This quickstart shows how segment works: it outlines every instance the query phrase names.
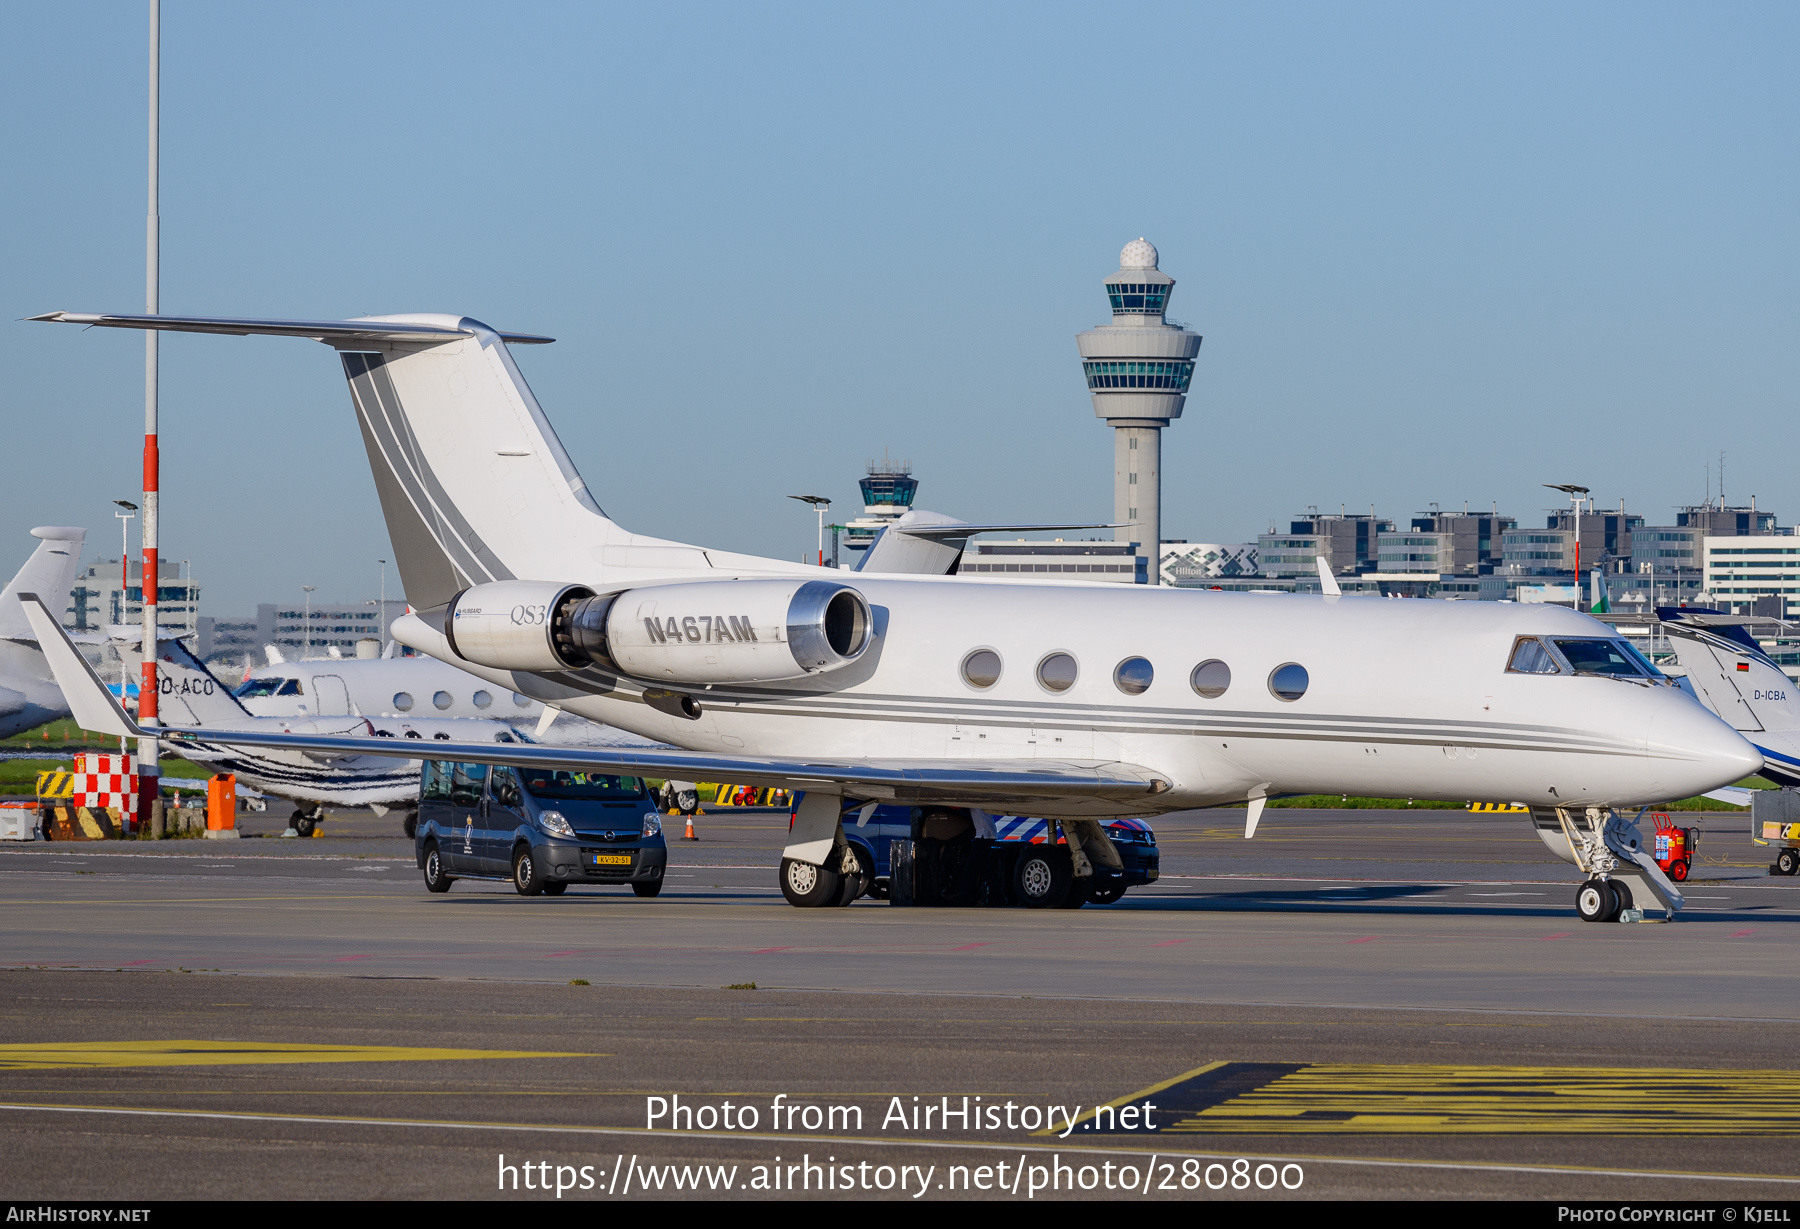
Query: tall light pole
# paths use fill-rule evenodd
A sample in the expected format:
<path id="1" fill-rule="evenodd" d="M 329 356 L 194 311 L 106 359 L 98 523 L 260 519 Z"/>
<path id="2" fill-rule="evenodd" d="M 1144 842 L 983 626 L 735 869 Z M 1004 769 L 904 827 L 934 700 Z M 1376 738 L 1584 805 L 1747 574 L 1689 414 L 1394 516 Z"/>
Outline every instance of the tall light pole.
<path id="1" fill-rule="evenodd" d="M 1587 487 L 1574 484 L 1541 484 L 1548 489 L 1556 489 L 1569 495 L 1572 501 L 1574 524 L 1574 543 L 1575 610 L 1580 611 L 1582 579 L 1580 563 L 1580 507 L 1591 491 Z"/>
<path id="2" fill-rule="evenodd" d="M 310 646 L 310 599 L 311 593 L 315 591 L 316 586 L 306 585 L 302 587 L 305 594 L 305 604 L 303 614 L 303 639 L 300 660 L 306 660 L 305 655 Z"/>
<path id="3" fill-rule="evenodd" d="M 824 566 L 823 542 L 824 524 L 824 514 L 829 507 L 831 501 L 827 498 L 814 495 L 791 495 L 787 497 L 813 506 L 818 515 L 818 566 Z"/>
<path id="4" fill-rule="evenodd" d="M 383 559 L 377 561 L 381 566 L 381 582 L 380 591 L 381 595 L 378 618 L 380 630 L 379 634 L 381 649 L 381 655 L 385 657 L 386 645 L 386 625 L 385 570 L 387 561 Z"/>
<path id="5" fill-rule="evenodd" d="M 113 500 L 122 510 L 114 514 L 121 520 L 122 545 L 121 550 L 121 578 L 120 605 L 117 621 L 122 624 L 125 618 L 126 600 L 126 591 L 128 587 L 128 533 L 129 521 L 135 518 L 138 508 L 137 504 L 124 500 Z M 122 691 L 121 703 L 125 697 Z"/>
<path id="6" fill-rule="evenodd" d="M 136 516 L 138 505 L 126 500 L 113 500 L 121 510 L 114 514 L 121 520 L 121 577 L 120 600 L 117 623 L 121 625 L 125 622 L 128 587 L 129 521 Z M 121 673 L 120 702 L 122 706 L 127 698 L 128 668 L 125 658 L 121 653 Z M 127 742 L 122 736 L 119 749 L 122 757 L 127 753 Z"/>
<path id="7" fill-rule="evenodd" d="M 145 421 L 143 500 L 141 528 L 144 560 L 142 593 L 143 630 L 141 679 L 138 715 L 139 724 L 150 728 L 158 724 L 157 640 L 159 469 L 158 440 L 159 332 L 146 330 Z M 148 128 L 148 177 L 146 232 L 146 315 L 159 314 L 160 219 L 159 214 L 160 49 L 160 0 L 149 0 Z M 155 738 L 139 738 L 139 789 L 138 822 L 149 820 L 151 805 L 160 799 L 159 745 Z"/>

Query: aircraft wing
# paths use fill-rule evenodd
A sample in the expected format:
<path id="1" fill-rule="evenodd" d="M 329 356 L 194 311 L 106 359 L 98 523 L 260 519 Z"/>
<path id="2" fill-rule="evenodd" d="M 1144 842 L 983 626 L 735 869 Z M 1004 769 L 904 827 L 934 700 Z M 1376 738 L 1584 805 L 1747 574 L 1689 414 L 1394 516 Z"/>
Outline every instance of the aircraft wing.
<path id="1" fill-rule="evenodd" d="M 652 748 L 406 740 L 375 737 L 318 736 L 197 727 L 140 727 L 127 714 L 75 648 L 40 597 L 21 594 L 21 601 L 77 723 L 83 728 L 117 737 L 153 737 L 178 745 L 190 741 L 339 754 L 438 759 L 692 780 L 710 780 L 831 793 L 853 791 L 858 796 L 908 802 L 982 803 L 997 808 L 1044 811 L 1046 802 L 1061 801 L 1058 811 L 1096 809 L 1103 814 L 1150 804 L 1150 799 L 1171 789 L 1170 781 L 1148 769 L 1119 761 L 1080 761 L 760 757 Z"/>

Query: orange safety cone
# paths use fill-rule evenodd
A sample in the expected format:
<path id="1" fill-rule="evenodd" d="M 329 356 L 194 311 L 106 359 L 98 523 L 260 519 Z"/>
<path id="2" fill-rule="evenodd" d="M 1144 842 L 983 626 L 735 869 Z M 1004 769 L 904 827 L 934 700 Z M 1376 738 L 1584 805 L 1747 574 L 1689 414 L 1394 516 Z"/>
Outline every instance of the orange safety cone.
<path id="1" fill-rule="evenodd" d="M 693 816 L 689 815 L 687 818 L 685 835 L 682 840 L 697 841 L 698 838 L 695 833 L 693 823 Z"/>

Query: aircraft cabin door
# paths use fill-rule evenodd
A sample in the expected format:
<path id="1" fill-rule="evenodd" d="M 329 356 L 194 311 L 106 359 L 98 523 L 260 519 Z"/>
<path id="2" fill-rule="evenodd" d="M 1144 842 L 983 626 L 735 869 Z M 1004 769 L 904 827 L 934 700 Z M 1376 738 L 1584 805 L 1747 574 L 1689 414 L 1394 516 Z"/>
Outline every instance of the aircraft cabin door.
<path id="1" fill-rule="evenodd" d="M 351 711 L 347 687 L 342 677 L 337 675 L 316 675 L 311 678 L 315 715 L 326 716 L 349 715 Z"/>

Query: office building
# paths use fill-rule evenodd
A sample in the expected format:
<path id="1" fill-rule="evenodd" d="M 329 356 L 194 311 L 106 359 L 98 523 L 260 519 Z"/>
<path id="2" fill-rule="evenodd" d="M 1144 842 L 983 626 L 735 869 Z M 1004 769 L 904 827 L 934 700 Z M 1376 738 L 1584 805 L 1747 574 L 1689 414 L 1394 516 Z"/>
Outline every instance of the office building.
<path id="1" fill-rule="evenodd" d="M 1316 514 L 1292 519 L 1288 533 L 1272 531 L 1258 536 L 1257 548 L 1264 575 L 1277 578 L 1317 576 L 1316 556 L 1324 556 L 1334 574 L 1355 574 L 1378 570 L 1380 534 L 1393 531 L 1393 522 L 1368 514 Z"/>
<path id="2" fill-rule="evenodd" d="M 1728 613 L 1786 619 L 1800 615 L 1800 538 L 1790 534 L 1707 536 L 1702 539 L 1705 561 L 1705 591 L 1708 604 Z"/>
<path id="3" fill-rule="evenodd" d="M 1378 569 L 1381 574 L 1428 573 L 1440 576 L 1475 576 L 1493 573 L 1502 562 L 1502 536 L 1517 525 L 1515 518 L 1495 514 L 1433 512 L 1415 516 L 1407 529 L 1382 532 L 1378 539 Z"/>
<path id="4" fill-rule="evenodd" d="M 1206 585 L 1222 579 L 1257 576 L 1259 572 L 1258 546 L 1253 543 L 1194 543 L 1166 540 L 1162 545 L 1160 563 L 1160 580 L 1163 585 L 1185 586 Z"/>
<path id="5" fill-rule="evenodd" d="M 264 664 L 266 647 L 274 645 L 287 661 L 328 657 L 334 648 L 343 656 L 355 656 L 359 641 L 372 640 L 383 646 L 391 639 L 391 623 L 407 611 L 404 600 L 389 600 L 384 607 L 379 601 L 343 604 L 323 603 L 260 603 L 253 617 L 198 619 L 196 653 L 204 661 L 240 664 L 247 659 L 254 664 Z"/>
<path id="6" fill-rule="evenodd" d="M 1015 579 L 1032 577 L 1082 583 L 1147 583 L 1147 557 L 1138 551 L 1136 544 L 1099 541 L 1032 540 L 1018 539 L 1012 542 L 971 542 L 959 560 L 957 572 L 987 579 Z"/>
<path id="7" fill-rule="evenodd" d="M 143 618 L 143 560 L 141 556 L 129 558 L 123 586 L 119 559 L 83 564 L 77 571 L 63 619 L 64 626 L 73 631 L 103 633 L 118 625 L 141 626 Z M 158 559 L 157 614 L 160 634 L 176 637 L 195 634 L 198 629 L 200 590 L 184 562 Z"/>

